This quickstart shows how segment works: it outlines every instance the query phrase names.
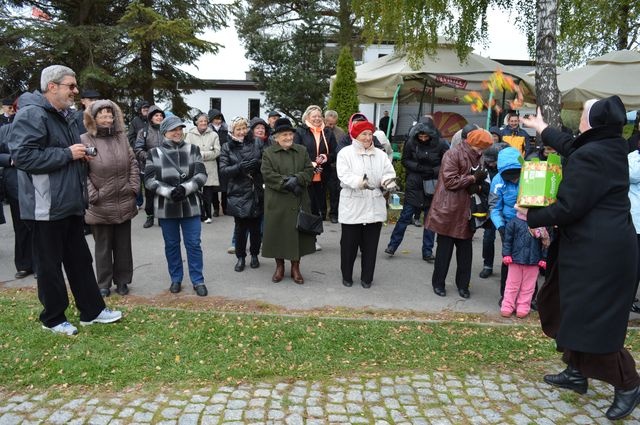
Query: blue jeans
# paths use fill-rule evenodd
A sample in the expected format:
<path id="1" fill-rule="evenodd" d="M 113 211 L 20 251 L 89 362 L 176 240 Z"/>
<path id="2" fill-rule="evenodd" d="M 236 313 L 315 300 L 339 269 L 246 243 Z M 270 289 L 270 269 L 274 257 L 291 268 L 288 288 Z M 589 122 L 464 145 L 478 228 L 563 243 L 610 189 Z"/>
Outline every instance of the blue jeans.
<path id="1" fill-rule="evenodd" d="M 415 213 L 420 211 L 422 209 L 405 203 L 402 210 L 399 218 L 392 233 L 388 246 L 390 248 L 395 252 L 401 243 L 408 225 L 413 223 L 413 218 Z M 432 251 L 434 244 L 434 232 L 425 228 L 423 230 L 422 253 L 423 257 L 432 255 Z M 425 219 L 428 213 L 429 208 L 423 208 Z"/>
<path id="2" fill-rule="evenodd" d="M 136 196 L 136 205 L 139 209 L 144 203 L 144 196 L 143 198 L 144 190 L 144 174 L 140 174 L 140 179 L 141 183 L 139 192 Z"/>
<path id="3" fill-rule="evenodd" d="M 183 276 L 183 266 L 180 242 L 181 242 L 180 229 L 184 238 L 184 244 L 186 249 L 190 280 L 194 286 L 204 283 L 203 270 L 203 256 L 201 246 L 201 224 L 199 215 L 195 217 L 171 219 L 159 219 L 159 224 L 162 230 L 163 237 L 165 244 L 165 255 L 167 260 L 169 273 L 171 278 L 171 282 L 182 282 Z"/>
<path id="4" fill-rule="evenodd" d="M 492 224 L 489 228 L 484 228 L 483 241 L 483 250 L 482 248 L 483 264 L 484 268 L 492 269 L 494 260 L 495 253 L 495 249 L 496 229 Z"/>

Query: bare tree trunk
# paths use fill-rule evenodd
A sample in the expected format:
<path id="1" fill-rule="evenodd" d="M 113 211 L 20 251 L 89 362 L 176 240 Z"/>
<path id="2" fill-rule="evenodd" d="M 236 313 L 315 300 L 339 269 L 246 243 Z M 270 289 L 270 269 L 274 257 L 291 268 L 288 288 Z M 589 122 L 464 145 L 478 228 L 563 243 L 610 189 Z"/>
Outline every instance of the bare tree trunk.
<path id="1" fill-rule="evenodd" d="M 620 4 L 619 15 L 620 19 L 618 20 L 619 24 L 617 35 L 617 44 L 616 46 L 618 50 L 629 49 L 630 18 L 630 5 L 626 3 Z"/>
<path id="2" fill-rule="evenodd" d="M 155 103 L 153 87 L 153 63 L 152 56 L 153 52 L 152 45 L 148 42 L 143 42 L 140 48 L 140 68 L 147 77 L 140 81 L 140 86 L 139 88 L 142 93 L 143 99 L 153 104 Z M 154 4 L 154 0 L 143 0 L 143 5 L 148 8 L 152 8 Z"/>
<path id="3" fill-rule="evenodd" d="M 351 4 L 350 0 L 340 0 L 339 3 L 338 19 L 340 26 L 338 37 L 339 38 L 338 43 L 340 48 L 347 46 L 352 49 L 353 43 L 353 26 L 351 22 Z"/>
<path id="4" fill-rule="evenodd" d="M 556 37 L 557 25 L 557 0 L 537 0 L 536 10 L 537 26 L 536 49 L 536 89 L 537 103 L 540 107 L 546 122 L 555 127 L 560 127 L 560 98 L 557 84 L 556 65 L 557 41 Z"/>
<path id="5" fill-rule="evenodd" d="M 155 103 L 154 97 L 153 84 L 153 74 L 152 53 L 152 49 L 151 44 L 145 43 L 141 46 L 140 55 L 140 59 L 141 69 L 145 71 L 145 75 L 148 75 L 148 78 L 143 79 L 140 83 L 140 88 L 142 92 L 143 98 L 152 104 Z"/>

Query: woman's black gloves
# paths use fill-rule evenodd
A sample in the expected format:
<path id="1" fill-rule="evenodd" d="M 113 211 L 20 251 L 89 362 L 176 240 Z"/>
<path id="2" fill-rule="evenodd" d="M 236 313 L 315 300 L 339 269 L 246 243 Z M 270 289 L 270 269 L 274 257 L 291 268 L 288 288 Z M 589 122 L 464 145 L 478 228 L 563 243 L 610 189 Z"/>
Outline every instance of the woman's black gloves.
<path id="1" fill-rule="evenodd" d="M 283 188 L 293 193 L 297 196 L 299 196 L 302 192 L 302 187 L 299 185 L 297 177 L 293 176 L 288 176 L 284 179 L 283 184 Z"/>
<path id="2" fill-rule="evenodd" d="M 184 187 L 185 186 L 179 185 L 173 189 L 170 195 L 171 198 L 173 202 L 181 202 L 186 199 L 186 191 Z"/>

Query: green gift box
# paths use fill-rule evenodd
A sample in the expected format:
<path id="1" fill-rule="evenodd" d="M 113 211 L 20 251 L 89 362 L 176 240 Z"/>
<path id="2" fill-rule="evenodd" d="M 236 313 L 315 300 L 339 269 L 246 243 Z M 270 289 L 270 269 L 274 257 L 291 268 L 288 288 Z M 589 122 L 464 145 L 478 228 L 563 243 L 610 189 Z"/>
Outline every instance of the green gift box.
<path id="1" fill-rule="evenodd" d="M 525 207 L 544 207 L 552 204 L 556 201 L 558 189 L 562 178 L 562 172 L 560 155 L 552 153 L 548 155 L 547 161 L 541 161 L 536 158 L 529 161 L 522 161 L 521 173 L 519 183 L 519 190 L 517 200 L 518 205 Z"/>

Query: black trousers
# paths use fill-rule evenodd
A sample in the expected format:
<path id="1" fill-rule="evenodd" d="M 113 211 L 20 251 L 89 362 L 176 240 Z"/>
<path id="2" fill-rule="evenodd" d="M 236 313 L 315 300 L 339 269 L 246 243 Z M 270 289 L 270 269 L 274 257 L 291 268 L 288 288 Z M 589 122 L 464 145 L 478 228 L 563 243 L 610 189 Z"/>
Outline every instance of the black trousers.
<path id="1" fill-rule="evenodd" d="M 326 188 L 324 180 L 319 182 L 312 182 L 308 189 L 309 194 L 310 198 L 310 205 L 311 213 L 323 217 L 323 220 L 326 219 L 327 208 L 326 201 Z"/>
<path id="2" fill-rule="evenodd" d="M 133 266 L 131 236 L 131 220 L 128 220 L 123 223 L 117 224 L 100 224 L 91 226 L 93 236 L 95 243 L 95 255 L 97 280 L 99 288 L 104 289 L 109 289 L 112 283 L 116 285 L 123 284 L 131 284 L 133 273 Z"/>
<path id="3" fill-rule="evenodd" d="M 226 191 L 220 191 L 220 187 L 218 186 L 213 186 L 214 191 L 213 200 L 212 200 L 214 211 L 219 212 L 220 210 L 220 206 L 221 206 L 224 213 L 226 214 L 227 208 L 227 195 Z M 222 199 L 218 200 L 217 192 L 221 194 L 220 198 Z"/>
<path id="4" fill-rule="evenodd" d="M 635 290 L 633 294 L 634 299 L 634 303 L 637 295 L 638 288 L 640 281 L 640 234 L 637 234 L 638 255 L 637 272 L 637 276 L 636 281 Z"/>
<path id="5" fill-rule="evenodd" d="M 337 172 L 333 163 L 327 171 L 327 184 L 326 184 L 329 194 L 329 206 L 330 204 L 329 217 L 337 219 L 338 217 L 339 206 L 340 190 L 340 182 L 337 176 Z"/>
<path id="6" fill-rule="evenodd" d="M 9 196 L 8 198 L 15 236 L 14 243 L 14 263 L 17 271 L 33 271 L 37 273 L 37 271 L 34 266 L 32 236 L 32 231 L 28 222 L 21 219 L 20 214 L 19 201 Z"/>
<path id="7" fill-rule="evenodd" d="M 28 221 L 33 227 L 33 242 L 36 250 L 38 275 L 37 282 L 39 299 L 44 308 L 39 318 L 45 326 L 52 327 L 66 321 L 65 311 L 69 304 L 68 295 L 62 270 L 63 266 L 82 321 L 90 321 L 96 318 L 105 307 L 105 303 L 101 297 L 92 265 L 92 257 L 83 232 L 83 218 L 79 216 L 72 216 L 60 220 L 52 221 Z"/>
<path id="8" fill-rule="evenodd" d="M 506 285 L 506 282 L 508 274 L 508 266 L 501 262 L 500 285 L 500 297 L 503 297 Z"/>
<path id="9" fill-rule="evenodd" d="M 586 377 L 600 380 L 608 383 L 618 389 L 625 390 L 633 389 L 640 385 L 640 377 L 636 370 L 636 365 L 634 359 L 626 349 L 622 348 L 620 351 L 613 353 L 600 354 L 586 353 L 568 350 L 563 350 L 563 361 L 567 364 L 577 369 Z"/>
<path id="10" fill-rule="evenodd" d="M 153 217 L 154 215 L 154 202 L 155 192 L 149 190 L 145 188 L 144 192 L 145 202 L 145 212 L 148 217 Z"/>
<path id="11" fill-rule="evenodd" d="M 458 289 L 468 289 L 471 277 L 472 255 L 472 239 L 458 239 L 438 234 L 437 239 L 436 257 L 432 277 L 432 284 L 434 288 L 445 289 L 445 283 L 453 253 L 454 246 L 456 249 L 456 258 L 457 266 L 455 282 Z"/>
<path id="12" fill-rule="evenodd" d="M 367 224 L 341 224 L 342 233 L 340 241 L 341 253 L 341 269 L 343 280 L 353 282 L 353 269 L 354 265 L 359 248 L 361 252 L 361 276 L 360 280 L 368 284 L 372 282 L 375 270 L 377 251 L 382 224 L 381 222 Z"/>
<path id="13" fill-rule="evenodd" d="M 205 219 L 209 219 L 212 218 L 212 211 L 211 207 L 215 197 L 217 199 L 217 194 L 215 190 L 215 186 L 204 186 L 203 189 L 202 196 L 206 217 Z"/>
<path id="14" fill-rule="evenodd" d="M 237 258 L 242 258 L 246 257 L 247 233 L 248 232 L 250 240 L 250 255 L 258 255 L 260 251 L 262 235 L 261 234 L 261 217 L 253 218 L 241 218 L 235 217 L 235 226 L 234 230 L 235 238 L 235 253 Z"/>

